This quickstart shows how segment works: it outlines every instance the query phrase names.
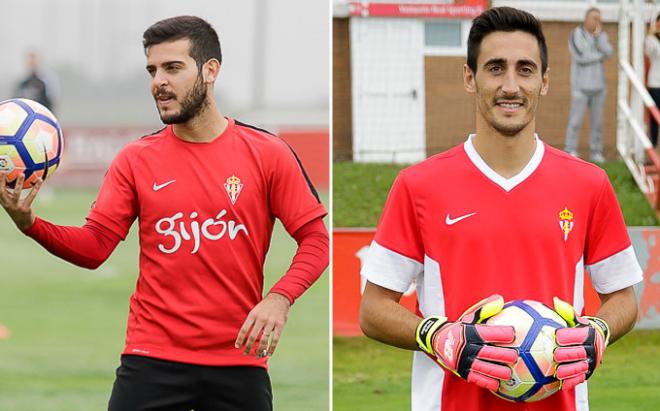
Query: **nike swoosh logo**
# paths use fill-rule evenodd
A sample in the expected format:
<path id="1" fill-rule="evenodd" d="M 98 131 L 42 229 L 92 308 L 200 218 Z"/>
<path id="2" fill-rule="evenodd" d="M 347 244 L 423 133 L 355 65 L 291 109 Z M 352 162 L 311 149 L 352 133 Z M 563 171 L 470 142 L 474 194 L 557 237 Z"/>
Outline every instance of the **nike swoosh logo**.
<path id="1" fill-rule="evenodd" d="M 174 179 L 159 185 L 155 183 L 153 185 L 153 189 L 154 191 L 158 191 L 167 186 L 175 182 L 176 180 Z"/>
<path id="2" fill-rule="evenodd" d="M 452 219 L 448 213 L 445 220 L 445 221 L 447 225 L 452 225 L 460 221 L 470 217 L 476 215 L 476 212 L 468 214 Z"/>

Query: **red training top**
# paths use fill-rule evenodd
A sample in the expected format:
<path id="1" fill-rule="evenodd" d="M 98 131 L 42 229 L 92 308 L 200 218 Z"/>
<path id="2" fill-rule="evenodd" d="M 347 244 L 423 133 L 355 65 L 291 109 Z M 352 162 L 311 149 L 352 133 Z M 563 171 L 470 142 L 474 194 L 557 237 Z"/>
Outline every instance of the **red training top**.
<path id="1" fill-rule="evenodd" d="M 573 304 L 578 312 L 583 310 L 584 269 L 588 270 L 595 290 L 606 295 L 642 281 L 642 272 L 634 253 L 615 194 L 604 170 L 544 144 L 540 139 L 536 139 L 536 150 L 527 165 L 514 177 L 504 178 L 489 167 L 476 150 L 470 137 L 465 143 L 403 170 L 393 184 L 362 272 L 371 283 L 402 293 L 415 281 L 419 314 L 423 316 L 440 315 L 455 320 L 469 307 L 491 294 L 501 294 L 505 300 L 533 299 L 551 306 L 554 295 Z M 541 401 L 529 403 L 509 403 L 447 371 L 420 350 L 414 354 L 412 377 L 412 411 L 465 411 L 488 410 L 509 411 L 584 410 L 587 405 L 587 386 L 585 382 L 574 389 L 559 392 Z M 526 394 L 533 395 L 543 388 L 538 384 Z"/>
<path id="2" fill-rule="evenodd" d="M 171 126 L 126 146 L 113 161 L 90 213 L 86 227 L 98 232 L 100 227 L 106 232 L 104 236 L 95 235 L 99 244 L 116 243 L 111 237 L 125 238 L 134 220 L 139 218 L 140 254 L 140 271 L 135 291 L 130 300 L 130 308 L 124 353 L 204 365 L 245 365 L 266 367 L 266 360 L 244 355 L 233 345 L 239 330 L 251 309 L 263 298 L 263 266 L 270 242 L 275 217 L 279 218 L 288 232 L 292 235 L 307 224 L 324 216 L 326 212 L 294 152 L 282 139 L 229 118 L 229 124 L 222 134 L 209 143 L 190 143 L 175 137 Z M 314 264 L 297 255 L 288 274 L 273 287 L 272 291 L 285 295 L 292 303 L 314 280 L 305 278 L 304 267 Z M 43 238 L 44 224 L 40 220 L 26 232 L 30 236 Z M 323 241 L 317 242 L 310 248 L 317 249 Z"/>

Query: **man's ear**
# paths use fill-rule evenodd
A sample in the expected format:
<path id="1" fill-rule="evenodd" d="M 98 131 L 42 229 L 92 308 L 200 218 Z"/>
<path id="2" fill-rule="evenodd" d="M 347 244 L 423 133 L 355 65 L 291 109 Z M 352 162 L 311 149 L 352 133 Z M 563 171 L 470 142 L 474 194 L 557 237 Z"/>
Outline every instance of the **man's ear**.
<path id="1" fill-rule="evenodd" d="M 220 72 L 221 66 L 220 62 L 217 59 L 213 58 L 207 61 L 202 67 L 204 81 L 207 83 L 213 83 L 217 78 Z"/>
<path id="2" fill-rule="evenodd" d="M 549 87 L 549 72 L 550 68 L 548 67 L 547 67 L 545 72 L 542 76 L 542 85 L 540 93 L 541 96 L 545 96 L 547 94 Z"/>
<path id="3" fill-rule="evenodd" d="M 464 64 L 463 69 L 463 73 L 464 87 L 467 92 L 471 94 L 475 94 L 477 90 L 476 83 L 475 74 L 470 68 L 467 64 Z"/>

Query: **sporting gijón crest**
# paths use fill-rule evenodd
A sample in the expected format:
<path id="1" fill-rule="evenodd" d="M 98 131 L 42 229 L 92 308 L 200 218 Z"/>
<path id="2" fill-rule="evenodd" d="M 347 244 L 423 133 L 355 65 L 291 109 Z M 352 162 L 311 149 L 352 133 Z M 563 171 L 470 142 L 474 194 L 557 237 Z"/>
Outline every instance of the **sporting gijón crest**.
<path id="1" fill-rule="evenodd" d="M 242 184 L 240 178 L 234 175 L 230 176 L 232 177 L 227 178 L 226 183 L 223 185 L 233 205 L 235 204 L 243 188 L 244 184 Z"/>
<path id="2" fill-rule="evenodd" d="M 564 241 L 566 242 L 568 238 L 569 234 L 573 229 L 574 225 L 573 217 L 574 217 L 573 213 L 566 207 L 559 213 L 559 220 L 560 218 L 559 224 L 564 236 Z"/>

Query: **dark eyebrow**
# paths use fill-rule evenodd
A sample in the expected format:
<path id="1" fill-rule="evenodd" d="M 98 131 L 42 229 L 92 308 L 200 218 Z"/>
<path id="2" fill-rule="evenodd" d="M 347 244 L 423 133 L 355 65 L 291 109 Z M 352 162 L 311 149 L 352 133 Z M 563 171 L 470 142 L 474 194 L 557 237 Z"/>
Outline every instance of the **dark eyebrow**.
<path id="1" fill-rule="evenodd" d="M 172 61 L 167 61 L 161 64 L 161 66 L 169 66 L 174 64 L 178 64 L 185 65 L 185 63 L 184 61 L 174 60 Z M 147 65 L 146 68 L 147 70 L 152 69 L 156 67 L 156 65 Z"/>
<path id="2" fill-rule="evenodd" d="M 506 59 L 502 58 L 493 58 L 491 59 L 486 61 L 483 65 L 484 67 L 492 65 L 506 65 Z"/>
<path id="3" fill-rule="evenodd" d="M 528 65 L 533 67 L 537 70 L 538 66 L 533 60 L 525 59 L 521 59 L 523 60 L 519 60 L 517 63 L 518 66 L 524 65 Z"/>
<path id="4" fill-rule="evenodd" d="M 503 66 L 507 65 L 507 60 L 503 58 L 493 58 L 491 59 L 486 61 L 483 66 L 486 67 L 493 65 L 503 65 Z M 525 65 L 530 66 L 536 69 L 538 68 L 538 66 L 536 62 L 532 60 L 528 59 L 521 59 L 516 62 L 516 66 L 523 66 Z"/>
<path id="5" fill-rule="evenodd" d="M 166 66 L 174 64 L 180 64 L 184 65 L 186 63 L 183 61 L 173 60 L 175 61 L 168 61 L 163 63 L 163 64 L 161 65 Z"/>

